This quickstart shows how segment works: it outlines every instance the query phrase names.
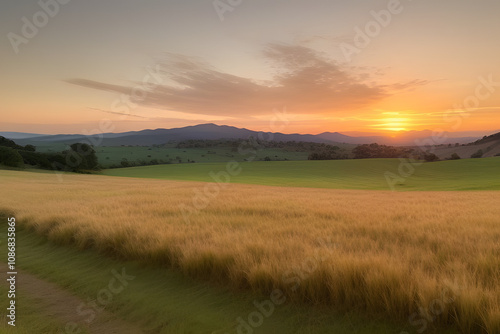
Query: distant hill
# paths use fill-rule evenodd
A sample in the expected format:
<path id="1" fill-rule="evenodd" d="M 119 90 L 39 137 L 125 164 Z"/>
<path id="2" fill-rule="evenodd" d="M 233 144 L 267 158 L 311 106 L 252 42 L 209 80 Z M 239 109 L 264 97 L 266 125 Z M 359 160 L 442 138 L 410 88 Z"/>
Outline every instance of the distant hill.
<path id="1" fill-rule="evenodd" d="M 456 147 L 452 145 L 452 147 L 440 147 L 436 148 L 434 153 L 440 158 L 443 159 L 449 158 L 453 153 L 457 153 L 461 158 L 470 158 L 472 154 L 477 153 L 480 149 L 483 153 L 483 157 L 491 157 L 500 155 L 500 132 L 492 135 L 483 137 L 483 138 L 467 145 L 461 146 Z"/>
<path id="2" fill-rule="evenodd" d="M 192 139 L 214 140 L 221 139 L 246 139 L 252 136 L 256 138 L 260 136 L 268 140 L 281 141 L 291 141 L 336 144 L 350 144 L 354 145 L 376 143 L 387 145 L 408 146 L 416 146 L 419 140 L 432 137 L 432 132 L 428 130 L 422 131 L 413 131 L 398 133 L 396 137 L 374 136 L 349 136 L 336 132 L 325 132 L 317 135 L 305 134 L 264 133 L 243 128 L 223 125 L 218 125 L 210 123 L 171 129 L 160 129 L 135 131 L 120 133 L 103 133 L 100 145 L 109 146 L 134 145 L 148 145 L 162 144 L 173 140 L 178 141 Z M 86 140 L 85 135 L 75 134 L 41 135 L 21 133 L 5 133 L 7 138 L 21 138 L 16 141 L 21 145 L 41 145 L 53 143 L 66 144 Z M 479 139 L 478 137 L 467 137 L 455 138 L 450 134 L 445 143 L 461 144 L 470 143 Z"/>
<path id="3" fill-rule="evenodd" d="M 207 140 L 228 139 L 246 139 L 251 136 L 258 138 L 261 136 L 266 139 L 272 138 L 275 141 L 295 141 L 321 143 L 335 143 L 330 140 L 319 137 L 315 135 L 303 134 L 264 133 L 246 129 L 229 126 L 210 124 L 212 123 L 179 128 L 147 130 L 118 133 L 108 133 L 102 134 L 103 139 L 101 145 L 109 146 L 132 145 L 148 145 L 163 144 L 169 141 L 174 140 L 178 141 L 192 139 L 203 139 Z M 46 135 L 18 140 L 21 144 L 32 144 L 34 145 L 46 143 L 70 143 L 85 140 L 86 136 L 74 134 L 60 134 L 58 135 Z"/>
<path id="4" fill-rule="evenodd" d="M 385 139 L 385 137 L 379 136 L 364 136 L 356 137 L 348 136 L 337 132 L 331 133 L 333 132 L 326 132 L 316 135 L 318 137 L 329 141 L 342 143 L 357 144 L 380 143 Z"/>
<path id="5" fill-rule="evenodd" d="M 481 144 L 493 142 L 500 141 L 500 132 L 489 136 L 486 136 L 479 140 L 474 143 L 475 144 Z"/>
<path id="6" fill-rule="evenodd" d="M 18 132 L 0 132 L 0 136 L 10 139 L 20 139 L 37 137 L 44 136 L 41 134 L 28 133 Z"/>

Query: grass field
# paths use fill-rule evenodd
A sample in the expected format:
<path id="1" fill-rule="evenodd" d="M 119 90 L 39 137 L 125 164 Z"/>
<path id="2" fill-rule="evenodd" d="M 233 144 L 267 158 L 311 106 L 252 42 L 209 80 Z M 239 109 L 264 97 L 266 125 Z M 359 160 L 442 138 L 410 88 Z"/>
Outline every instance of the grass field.
<path id="1" fill-rule="evenodd" d="M 175 164 L 179 163 L 179 157 L 182 163 L 187 163 L 188 161 L 203 162 L 222 162 L 235 159 L 239 161 L 243 161 L 244 157 L 233 151 L 229 147 L 203 148 L 148 147 L 96 147 L 96 151 L 100 164 L 105 167 L 115 164 L 119 165 L 124 157 L 130 162 L 144 161 L 148 162 L 154 159 Z M 256 159 L 264 159 L 267 155 L 274 160 L 307 160 L 308 152 L 287 152 L 281 149 L 262 149 L 257 152 Z"/>
<path id="2" fill-rule="evenodd" d="M 124 267 L 127 274 L 135 277 L 123 291 L 114 295 L 112 299 L 106 306 L 106 310 L 112 313 L 113 318 L 124 319 L 144 329 L 145 334 L 171 334 L 194 333 L 221 334 L 238 333 L 238 317 L 248 321 L 248 315 L 256 311 L 253 301 L 263 302 L 270 297 L 242 292 L 236 293 L 226 288 L 190 279 L 175 271 L 163 268 L 146 267 L 139 262 L 121 261 L 100 255 L 91 250 L 83 251 L 54 244 L 41 237 L 27 231 L 17 231 L 19 267 L 24 270 L 18 277 L 31 273 L 44 280 L 52 282 L 76 296 L 86 305 L 83 312 L 78 312 L 75 306 L 69 309 L 74 321 L 77 325 L 77 334 L 86 334 L 86 320 L 89 316 L 89 300 L 96 302 L 96 294 L 109 284 L 112 269 L 119 270 Z M 253 333 L 258 334 L 293 333 L 299 334 L 316 333 L 373 334 L 399 333 L 403 329 L 411 329 L 411 325 L 406 322 L 398 323 L 376 320 L 361 316 L 354 311 L 346 314 L 335 313 L 330 309 L 284 304 L 276 307 L 272 313 Z M 23 290 L 23 296 L 17 296 L 18 309 L 17 314 L 19 319 L 15 328 L 7 325 L 5 320 L 0 323 L 0 333 L 20 333 L 24 334 L 43 333 L 60 333 L 65 323 L 57 323 L 57 314 L 52 314 L 37 298 L 30 298 Z M 4 305 L 8 304 L 6 287 L 0 283 L 0 302 Z M 429 327 L 430 334 L 443 332 Z M 449 330 L 446 334 L 457 334 L 457 330 Z M 2 234 L 0 240 L 3 244 L 6 240 Z M 106 334 L 111 332 L 97 332 L 97 334 Z"/>
<path id="3" fill-rule="evenodd" d="M 166 163 L 179 164 L 179 158 L 183 164 L 191 161 L 208 163 L 217 162 L 224 162 L 232 160 L 243 161 L 246 157 L 235 152 L 229 147 L 199 148 L 177 148 L 172 145 L 159 147 L 137 146 L 96 146 L 95 149 L 100 165 L 106 168 L 115 165 L 119 165 L 124 158 L 131 163 L 136 163 L 140 161 L 148 162 L 155 160 L 161 163 Z M 307 160 L 309 152 L 297 152 L 280 149 L 263 148 L 255 151 L 255 160 L 263 160 L 266 156 L 273 160 Z M 48 143 L 44 145 L 41 143 L 36 149 L 41 152 L 58 152 L 68 149 L 65 144 Z"/>
<path id="4" fill-rule="evenodd" d="M 403 168 L 401 161 L 396 159 L 348 160 L 324 161 L 277 161 L 265 162 L 257 161 L 240 163 L 241 173 L 230 178 L 230 182 L 235 183 L 257 184 L 277 186 L 308 187 L 342 189 L 359 189 L 386 190 L 390 189 L 385 174 L 389 172 L 402 178 L 395 183 L 395 189 L 402 190 L 500 190 L 500 157 L 436 162 L 412 166 L 413 169 Z M 111 176 L 138 177 L 177 180 L 214 182 L 214 178 L 210 177 L 211 172 L 216 174 L 226 171 L 228 163 L 212 163 L 214 164 L 165 165 L 106 170 L 102 173 Z"/>
<path id="5" fill-rule="evenodd" d="M 201 205 L 196 203 L 196 194 L 203 190 L 207 183 L 117 178 L 94 175 L 65 175 L 62 183 L 52 174 L 0 171 L 0 177 L 9 194 L 1 199 L 0 208 L 12 210 L 23 226 L 60 244 L 73 245 L 82 250 L 91 248 L 105 254 L 154 266 L 171 267 L 190 277 L 224 284 L 231 288 L 269 295 L 279 290 L 289 303 L 321 305 L 339 311 L 354 311 L 371 316 L 410 322 L 413 331 L 432 325 L 444 327 L 455 325 L 464 333 L 499 333 L 500 325 L 500 191 L 452 192 L 408 192 L 395 194 L 389 191 L 370 191 L 293 188 L 232 184 L 228 185 Z M 188 221 L 185 215 L 186 207 L 190 214 Z M 439 164 L 431 164 L 432 168 L 439 168 Z"/>

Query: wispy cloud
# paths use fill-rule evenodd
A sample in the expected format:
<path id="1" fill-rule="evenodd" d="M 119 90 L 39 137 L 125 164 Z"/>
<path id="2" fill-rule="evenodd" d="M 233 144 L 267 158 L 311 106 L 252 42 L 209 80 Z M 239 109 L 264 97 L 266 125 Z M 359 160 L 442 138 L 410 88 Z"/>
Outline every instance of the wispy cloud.
<path id="1" fill-rule="evenodd" d="M 307 114 L 328 114 L 367 107 L 402 90 L 408 90 L 427 84 L 423 79 L 389 85 L 375 83 L 369 73 L 358 73 L 357 69 L 342 66 L 307 47 L 278 44 L 271 44 L 264 49 L 263 56 L 273 64 L 276 72 L 271 82 L 258 83 L 251 78 L 247 78 L 220 71 L 203 62 L 186 56 L 175 54 L 166 54 L 160 61 L 161 74 L 166 78 L 164 84 L 152 87 L 139 103 L 145 106 L 192 114 L 219 116 L 244 117 L 269 114 L 274 107 L 286 105 L 290 113 Z M 119 85 L 79 78 L 65 80 L 72 84 L 95 89 L 126 94 L 130 94 L 134 86 Z"/>
<path id="2" fill-rule="evenodd" d="M 134 115 L 134 114 L 118 112 L 96 108 L 88 107 L 88 109 L 94 110 L 102 112 L 116 115 L 120 115 L 130 117 L 134 117 L 146 119 L 149 119 L 149 117 L 146 117 L 138 115 Z"/>

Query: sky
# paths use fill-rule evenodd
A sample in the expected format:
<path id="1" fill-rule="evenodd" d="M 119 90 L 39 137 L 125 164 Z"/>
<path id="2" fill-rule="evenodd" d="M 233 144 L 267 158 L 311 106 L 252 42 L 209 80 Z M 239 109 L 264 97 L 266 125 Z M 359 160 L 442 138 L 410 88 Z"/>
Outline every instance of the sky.
<path id="1" fill-rule="evenodd" d="M 106 0 L 19 0 L 0 2 L 0 30 L 3 36 L 0 45 L 2 102 L 0 106 L 0 131 L 10 131 L 53 134 L 115 132 L 161 128 L 171 128 L 206 123 L 244 127 L 252 130 L 303 133 L 339 132 L 352 135 L 383 134 L 397 136 L 399 131 L 444 131 L 470 135 L 488 135 L 500 129 L 500 42 L 499 0 L 493 0 L 215 0 Z"/>

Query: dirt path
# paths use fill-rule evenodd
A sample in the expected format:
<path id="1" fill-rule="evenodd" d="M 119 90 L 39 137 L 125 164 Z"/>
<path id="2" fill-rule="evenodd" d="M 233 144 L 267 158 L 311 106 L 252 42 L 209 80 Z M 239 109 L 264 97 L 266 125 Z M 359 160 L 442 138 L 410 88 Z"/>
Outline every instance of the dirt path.
<path id="1" fill-rule="evenodd" d="M 38 301 L 49 316 L 54 318 L 64 324 L 71 323 L 76 323 L 79 328 L 85 328 L 89 333 L 96 334 L 139 334 L 145 332 L 135 325 L 117 318 L 111 313 L 106 311 L 96 312 L 97 315 L 90 324 L 84 322 L 85 318 L 78 314 L 77 309 L 81 304 L 85 304 L 86 302 L 66 291 L 55 284 L 40 279 L 26 272 L 18 270 L 17 273 L 16 289 Z M 6 282 L 5 277 L 8 270 L 6 264 L 0 262 L 0 271 L 2 274 L 2 282 Z M 66 333 L 65 329 L 61 327 L 61 333 Z M 69 333 L 75 332 L 70 330 Z"/>

